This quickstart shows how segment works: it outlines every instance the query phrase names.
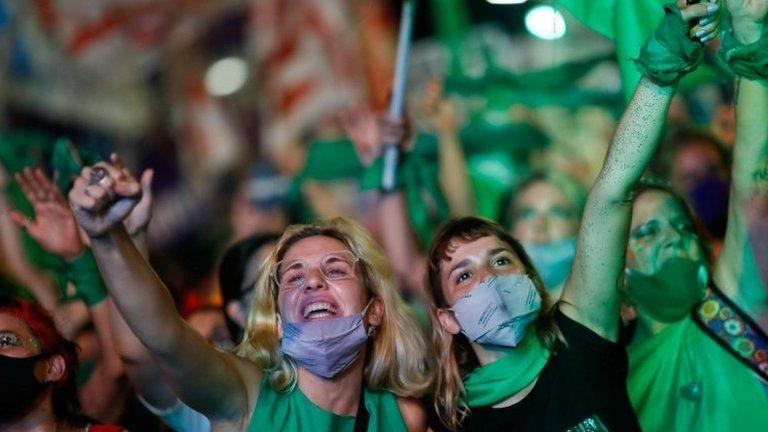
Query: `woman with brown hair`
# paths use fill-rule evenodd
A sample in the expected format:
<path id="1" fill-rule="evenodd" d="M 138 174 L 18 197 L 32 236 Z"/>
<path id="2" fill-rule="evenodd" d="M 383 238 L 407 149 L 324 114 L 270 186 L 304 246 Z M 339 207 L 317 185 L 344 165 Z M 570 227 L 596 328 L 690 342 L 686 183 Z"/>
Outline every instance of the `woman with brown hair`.
<path id="1" fill-rule="evenodd" d="M 428 275 L 433 347 L 439 354 L 434 406 L 441 423 L 432 422 L 433 428 L 493 431 L 497 430 L 534 431 L 631 431 L 640 429 L 627 393 L 628 358 L 623 346 L 618 343 L 620 295 L 617 287 L 624 274 L 624 256 L 630 223 L 632 194 L 656 146 L 647 138 L 657 135 L 663 123 L 643 121 L 662 109 L 672 89 L 660 87 L 645 77 L 640 82 L 611 143 L 602 170 L 587 198 L 570 275 L 566 281 L 560 301 L 553 309 L 538 274 L 519 244 L 495 224 L 474 217 L 450 221 L 437 235 L 430 250 Z M 680 1 L 678 8 L 670 7 L 679 19 L 672 25 L 691 44 L 686 32 L 697 35 L 696 45 L 713 39 L 718 27 L 716 4 L 687 5 Z M 690 28 L 689 21 L 708 20 Z M 664 63 L 660 68 L 676 66 Z"/>

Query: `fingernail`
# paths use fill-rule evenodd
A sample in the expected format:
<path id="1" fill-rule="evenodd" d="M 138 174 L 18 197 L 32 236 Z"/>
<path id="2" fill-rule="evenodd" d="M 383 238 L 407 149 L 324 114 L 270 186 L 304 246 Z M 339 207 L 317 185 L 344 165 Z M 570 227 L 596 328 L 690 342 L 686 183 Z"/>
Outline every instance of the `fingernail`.
<path id="1" fill-rule="evenodd" d="M 695 37 L 700 38 L 704 35 L 706 34 L 706 30 L 701 29 L 695 33 Z"/>
<path id="2" fill-rule="evenodd" d="M 700 26 L 704 26 L 712 22 L 712 19 L 710 18 L 703 18 L 698 21 L 698 25 Z"/>
<path id="3" fill-rule="evenodd" d="M 719 8 L 719 4 L 717 3 L 709 3 L 707 6 L 707 11 L 710 13 L 717 11 Z"/>

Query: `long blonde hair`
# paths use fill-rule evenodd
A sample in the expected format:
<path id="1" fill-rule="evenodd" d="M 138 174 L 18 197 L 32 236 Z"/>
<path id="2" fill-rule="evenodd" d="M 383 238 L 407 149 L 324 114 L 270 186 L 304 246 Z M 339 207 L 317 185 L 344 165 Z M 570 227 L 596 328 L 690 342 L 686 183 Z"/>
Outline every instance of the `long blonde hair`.
<path id="1" fill-rule="evenodd" d="M 366 230 L 356 223 L 344 218 L 338 218 L 312 225 L 293 225 L 286 230 L 260 270 L 243 340 L 236 350 L 237 354 L 250 360 L 265 371 L 271 385 L 278 391 L 287 391 L 296 384 L 296 364 L 281 352 L 278 331 L 277 284 L 272 276 L 289 248 L 304 238 L 319 236 L 334 238 L 345 244 L 359 259 L 358 274 L 370 296 L 381 299 L 384 311 L 382 321 L 368 342 L 364 376 L 366 387 L 372 390 L 387 390 L 401 397 L 420 397 L 430 389 L 432 381 L 430 358 L 427 353 L 427 343 L 410 310 L 398 293 L 393 272 L 384 253 Z"/>

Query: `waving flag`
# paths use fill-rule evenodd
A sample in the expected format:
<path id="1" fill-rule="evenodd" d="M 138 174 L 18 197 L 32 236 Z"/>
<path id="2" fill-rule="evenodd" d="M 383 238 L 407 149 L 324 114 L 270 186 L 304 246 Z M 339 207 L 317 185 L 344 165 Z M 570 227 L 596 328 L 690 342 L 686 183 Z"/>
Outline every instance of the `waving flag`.
<path id="1" fill-rule="evenodd" d="M 556 0 L 560 4 L 585 25 L 604 36 L 614 41 L 619 68 L 622 76 L 623 93 L 626 100 L 630 98 L 641 76 L 631 59 L 638 57 L 641 47 L 663 17 L 663 5 L 670 0 Z M 716 76 L 710 68 L 701 68 L 694 73 L 684 79 L 681 85 L 689 86 L 707 79 L 711 79 Z"/>

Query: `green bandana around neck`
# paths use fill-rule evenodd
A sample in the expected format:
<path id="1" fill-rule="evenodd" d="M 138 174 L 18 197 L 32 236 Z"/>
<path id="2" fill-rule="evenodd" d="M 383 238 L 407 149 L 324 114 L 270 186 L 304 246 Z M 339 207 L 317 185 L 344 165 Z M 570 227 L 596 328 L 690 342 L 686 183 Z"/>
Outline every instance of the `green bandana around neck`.
<path id="1" fill-rule="evenodd" d="M 627 384 L 629 396 L 644 431 L 682 432 L 749 431 L 761 429 L 759 425 L 768 425 L 768 395 L 757 376 L 697 327 L 690 316 L 670 325 L 659 333 L 628 345 L 629 371 Z"/>
<path id="2" fill-rule="evenodd" d="M 533 382 L 547 363 L 551 353 L 541 342 L 535 332 L 531 329 L 527 333 L 520 345 L 515 348 L 505 348 L 506 356 L 489 364 L 479 367 L 472 371 L 464 381 L 467 405 L 471 407 L 494 405 L 512 396 Z"/>

